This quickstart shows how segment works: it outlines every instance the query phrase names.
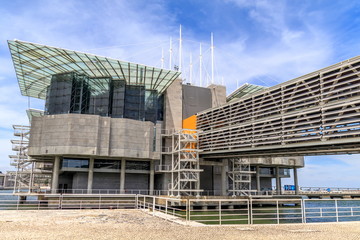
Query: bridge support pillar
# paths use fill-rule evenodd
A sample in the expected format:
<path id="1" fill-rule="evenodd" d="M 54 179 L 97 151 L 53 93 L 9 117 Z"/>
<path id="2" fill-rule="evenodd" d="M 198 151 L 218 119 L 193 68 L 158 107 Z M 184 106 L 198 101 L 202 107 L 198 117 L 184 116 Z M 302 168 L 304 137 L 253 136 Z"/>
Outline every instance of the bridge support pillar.
<path id="1" fill-rule="evenodd" d="M 295 191 L 295 195 L 299 195 L 299 189 L 298 180 L 297 169 L 298 168 L 294 167 L 293 171 L 294 173 L 294 177 L 293 175 L 294 179 Z"/>
<path id="2" fill-rule="evenodd" d="M 260 194 L 261 189 L 260 180 L 260 166 L 256 166 L 256 186 L 259 196 Z"/>
<path id="3" fill-rule="evenodd" d="M 276 170 L 276 193 L 279 195 L 281 195 L 281 184 L 280 173 L 279 171 L 280 169 L 277 165 Z"/>

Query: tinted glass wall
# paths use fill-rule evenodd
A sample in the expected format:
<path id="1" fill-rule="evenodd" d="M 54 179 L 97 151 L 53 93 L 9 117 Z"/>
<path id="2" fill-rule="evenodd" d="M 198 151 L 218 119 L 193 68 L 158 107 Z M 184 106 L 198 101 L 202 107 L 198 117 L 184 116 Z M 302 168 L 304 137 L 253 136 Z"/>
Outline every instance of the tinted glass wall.
<path id="1" fill-rule="evenodd" d="M 85 114 L 91 114 L 116 118 L 128 118 L 138 120 L 155 122 L 158 120 L 163 120 L 163 95 L 159 96 L 156 90 L 146 90 L 144 86 L 132 85 L 126 85 L 125 80 L 113 80 L 109 77 L 95 78 L 90 78 L 84 74 L 72 73 L 57 74 L 52 76 L 51 83 L 47 90 L 47 95 L 45 107 L 47 115 L 70 113 Z"/>

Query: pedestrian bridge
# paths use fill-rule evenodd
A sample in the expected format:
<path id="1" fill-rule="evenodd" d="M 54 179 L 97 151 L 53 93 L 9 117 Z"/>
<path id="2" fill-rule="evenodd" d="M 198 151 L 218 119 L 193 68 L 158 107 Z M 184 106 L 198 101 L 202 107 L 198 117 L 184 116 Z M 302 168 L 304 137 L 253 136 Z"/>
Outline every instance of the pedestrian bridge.
<path id="1" fill-rule="evenodd" d="M 347 154 L 360 153 L 360 56 L 359 56 L 320 70 L 240 98 L 225 105 L 204 111 L 197 114 L 197 128 L 202 132 L 199 137 L 199 148 L 203 151 L 201 155 L 205 158 L 211 158 L 245 156 L 265 156 L 274 155 L 279 156 L 304 155 Z"/>

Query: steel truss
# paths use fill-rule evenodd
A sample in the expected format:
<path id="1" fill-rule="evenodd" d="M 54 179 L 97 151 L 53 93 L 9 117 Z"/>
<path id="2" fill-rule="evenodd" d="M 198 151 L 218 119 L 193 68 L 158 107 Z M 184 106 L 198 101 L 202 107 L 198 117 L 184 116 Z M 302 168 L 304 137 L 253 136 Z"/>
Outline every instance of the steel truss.
<path id="1" fill-rule="evenodd" d="M 255 172 L 250 170 L 250 159 L 248 158 L 233 158 L 228 160 L 230 160 L 230 168 L 228 173 L 229 181 L 229 193 L 233 196 L 237 196 L 239 195 L 246 196 L 250 194 L 250 192 L 254 192 L 257 190 L 251 190 L 251 174 L 257 173 Z"/>
<path id="2" fill-rule="evenodd" d="M 174 196 L 189 195 L 198 194 L 204 190 L 200 190 L 200 174 L 203 170 L 199 166 L 199 154 L 200 150 L 198 148 L 198 130 L 182 129 L 181 130 L 174 132 L 171 137 L 172 139 L 171 162 L 171 167 L 169 172 L 171 173 L 171 182 L 169 187 L 170 195 Z"/>

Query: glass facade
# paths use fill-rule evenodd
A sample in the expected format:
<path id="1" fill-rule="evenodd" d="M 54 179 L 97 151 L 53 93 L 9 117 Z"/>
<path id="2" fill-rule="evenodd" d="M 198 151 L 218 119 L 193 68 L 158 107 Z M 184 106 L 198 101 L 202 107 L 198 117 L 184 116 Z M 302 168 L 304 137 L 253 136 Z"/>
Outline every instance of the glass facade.
<path id="1" fill-rule="evenodd" d="M 126 169 L 129 170 L 150 170 L 150 162 L 146 161 L 126 161 Z"/>
<path id="2" fill-rule="evenodd" d="M 49 115 L 69 113 L 86 114 L 91 114 L 116 118 L 127 118 L 136 120 L 156 122 L 158 120 L 163 120 L 163 95 L 159 95 L 156 90 L 146 90 L 144 85 L 127 85 L 124 80 L 114 80 L 109 77 L 91 78 L 83 74 L 79 74 L 75 72 L 58 74 L 52 76 L 51 83 L 47 90 L 47 95 L 45 107 L 46 109 L 45 114 Z"/>
<path id="3" fill-rule="evenodd" d="M 62 168 L 89 168 L 89 160 L 87 159 L 80 159 L 68 158 L 64 158 L 61 164 Z"/>
<path id="4" fill-rule="evenodd" d="M 94 162 L 94 168 L 97 169 L 120 169 L 121 167 L 121 161 L 119 160 L 109 160 L 95 159 Z"/>

